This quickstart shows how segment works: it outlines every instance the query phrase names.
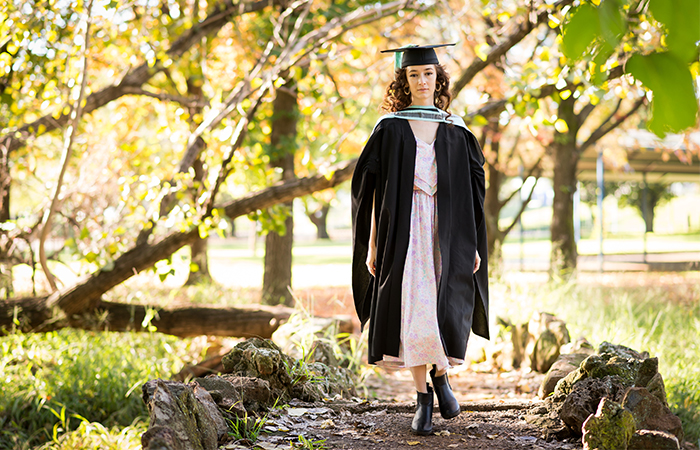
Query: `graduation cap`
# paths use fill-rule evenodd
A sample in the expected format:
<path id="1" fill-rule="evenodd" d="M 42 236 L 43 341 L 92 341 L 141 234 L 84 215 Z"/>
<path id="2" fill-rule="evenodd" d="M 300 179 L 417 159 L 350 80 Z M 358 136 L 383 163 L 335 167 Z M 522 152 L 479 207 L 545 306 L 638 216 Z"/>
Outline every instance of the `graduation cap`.
<path id="1" fill-rule="evenodd" d="M 391 52 L 395 53 L 395 69 L 404 68 L 409 66 L 435 64 L 439 64 L 437 55 L 434 49 L 437 48 L 456 45 L 454 44 L 441 44 L 420 46 L 416 45 L 408 45 L 400 48 L 383 50 L 380 52 L 385 53 Z"/>

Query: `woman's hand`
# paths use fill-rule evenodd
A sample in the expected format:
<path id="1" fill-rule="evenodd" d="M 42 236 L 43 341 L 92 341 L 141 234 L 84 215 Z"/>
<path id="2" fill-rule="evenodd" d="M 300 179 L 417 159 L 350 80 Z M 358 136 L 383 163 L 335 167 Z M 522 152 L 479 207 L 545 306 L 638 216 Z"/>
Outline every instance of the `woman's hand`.
<path id="1" fill-rule="evenodd" d="M 476 255 L 475 262 L 474 266 L 473 273 L 475 273 L 479 270 L 481 263 L 481 258 L 478 252 L 479 251 L 476 251 Z"/>
<path id="2" fill-rule="evenodd" d="M 376 245 L 370 245 L 368 251 L 366 263 L 368 270 L 372 276 L 376 277 Z"/>

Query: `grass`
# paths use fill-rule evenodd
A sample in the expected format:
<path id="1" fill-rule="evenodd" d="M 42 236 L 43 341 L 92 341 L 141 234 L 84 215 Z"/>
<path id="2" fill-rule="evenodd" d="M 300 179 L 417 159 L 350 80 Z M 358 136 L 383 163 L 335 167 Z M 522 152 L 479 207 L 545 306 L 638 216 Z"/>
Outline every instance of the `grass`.
<path id="1" fill-rule="evenodd" d="M 695 442 L 700 441 L 700 343 L 696 340 L 700 333 L 700 284 L 658 285 L 640 280 L 637 287 L 591 285 L 571 282 L 557 285 L 539 285 L 522 283 L 496 284 L 493 288 L 493 298 L 497 299 L 492 308 L 492 314 L 497 315 L 508 310 L 509 318 L 517 323 L 526 322 L 532 312 L 537 310 L 551 312 L 567 322 L 572 338 L 584 337 L 596 346 L 605 341 L 625 345 L 640 351 L 646 351 L 659 358 L 659 370 L 664 378 L 669 401 L 673 412 L 681 418 L 687 441 Z M 698 277 L 690 275 L 688 282 Z M 649 274 L 639 276 L 649 278 Z"/>
<path id="2" fill-rule="evenodd" d="M 0 373 L 2 377 L 2 389 L 0 393 L 0 449 L 28 449 L 49 441 L 47 448 L 123 449 L 137 448 L 147 420 L 147 410 L 141 398 L 141 385 L 150 379 L 167 378 L 173 373 L 179 371 L 191 352 L 189 341 L 158 334 L 97 332 L 64 329 L 59 331 L 39 334 L 12 334 L 0 338 Z"/>

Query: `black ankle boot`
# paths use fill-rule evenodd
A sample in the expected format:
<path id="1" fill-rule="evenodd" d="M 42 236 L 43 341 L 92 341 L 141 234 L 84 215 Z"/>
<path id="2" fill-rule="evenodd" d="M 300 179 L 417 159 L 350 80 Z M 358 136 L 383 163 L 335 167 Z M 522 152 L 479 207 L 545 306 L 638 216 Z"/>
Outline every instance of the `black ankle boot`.
<path id="1" fill-rule="evenodd" d="M 416 412 L 412 422 L 411 430 L 414 434 L 423 435 L 429 435 L 432 431 L 433 396 L 433 390 L 428 384 L 426 393 L 417 392 L 417 403 Z"/>
<path id="2" fill-rule="evenodd" d="M 450 419 L 459 415 L 461 411 L 460 406 L 451 389 L 448 378 L 446 373 L 439 377 L 435 377 L 436 371 L 436 367 L 434 364 L 430 374 L 438 401 L 441 416 L 445 419 Z"/>

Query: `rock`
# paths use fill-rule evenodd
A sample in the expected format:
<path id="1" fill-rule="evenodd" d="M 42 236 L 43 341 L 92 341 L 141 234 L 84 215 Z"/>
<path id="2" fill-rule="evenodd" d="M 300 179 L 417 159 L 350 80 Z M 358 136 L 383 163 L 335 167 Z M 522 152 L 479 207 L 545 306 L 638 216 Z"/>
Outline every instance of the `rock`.
<path id="1" fill-rule="evenodd" d="M 243 377 L 238 377 L 229 375 L 221 376 L 210 375 L 204 378 L 198 378 L 196 381 L 205 389 L 210 393 L 217 406 L 233 416 L 242 417 L 249 411 L 259 412 L 266 410 L 273 405 L 274 401 L 268 382 L 257 378 Z"/>
<path id="2" fill-rule="evenodd" d="M 627 391 L 622 401 L 622 405 L 631 412 L 635 420 L 636 428 L 640 430 L 653 430 L 667 432 L 673 434 L 677 438 L 678 442 L 683 442 L 684 435 L 680 419 L 671 412 L 669 408 L 654 395 L 645 388 L 639 387 L 634 387 Z"/>
<path id="3" fill-rule="evenodd" d="M 529 340 L 526 349 L 526 353 L 529 357 L 530 367 L 534 370 L 542 373 L 546 373 L 559 356 L 561 346 L 570 343 L 570 337 L 565 322 L 561 320 L 549 313 L 540 312 L 533 315 L 528 325 Z"/>
<path id="4" fill-rule="evenodd" d="M 638 370 L 637 376 L 634 383 L 634 386 L 641 387 L 647 387 L 647 386 L 654 376 L 658 374 L 658 358 L 654 357 L 655 358 L 647 358 L 643 360 L 641 365 Z"/>
<path id="5" fill-rule="evenodd" d="M 199 402 L 208 414 L 217 432 L 217 442 L 227 435 L 228 431 L 228 427 L 225 420 L 211 396 L 209 392 L 203 388 L 197 383 L 192 383 L 194 396 Z"/>
<path id="6" fill-rule="evenodd" d="M 649 357 L 648 352 L 638 352 L 628 347 L 616 344 L 612 344 L 608 342 L 604 342 L 599 345 L 598 352 L 600 354 L 606 354 L 604 353 L 612 354 L 624 359 L 635 359 L 641 361 Z"/>
<path id="7" fill-rule="evenodd" d="M 587 377 L 596 378 L 602 378 L 608 376 L 617 376 L 625 386 L 633 386 L 640 366 L 643 361 L 635 359 L 624 358 L 612 353 L 604 353 L 599 356 L 595 355 L 589 357 L 583 361 L 580 367 Z"/>
<path id="8" fill-rule="evenodd" d="M 624 358 L 615 353 L 605 353 L 600 355 L 591 355 L 583 361 L 577 370 L 571 372 L 557 383 L 555 390 L 555 395 L 568 395 L 571 391 L 576 383 L 588 378 L 603 378 L 607 376 L 614 376 L 619 378 L 620 383 L 627 387 L 634 386 L 639 370 L 643 363 L 643 359 L 628 358 Z"/>
<path id="9" fill-rule="evenodd" d="M 322 341 L 315 341 L 312 346 L 309 357 L 308 362 L 318 362 L 330 367 L 335 367 L 339 366 L 339 362 L 337 357 L 333 348 L 329 343 Z"/>
<path id="10" fill-rule="evenodd" d="M 626 450 L 628 447 L 628 443 L 635 431 L 634 419 L 631 413 L 625 409 L 618 403 L 607 398 L 602 398 L 594 415 L 590 415 L 583 424 L 583 438 L 584 450 Z"/>
<path id="11" fill-rule="evenodd" d="M 259 378 L 267 381 L 274 396 L 280 396 L 287 399 L 289 387 L 292 383 L 291 372 L 295 362 L 292 358 L 283 353 L 279 347 L 270 340 L 257 338 L 250 338 L 238 344 L 227 354 L 222 358 L 222 363 L 226 372 L 239 377 Z"/>
<path id="12" fill-rule="evenodd" d="M 658 372 L 648 383 L 646 386 L 647 390 L 660 400 L 664 405 L 668 407 L 667 395 L 665 390 L 665 386 L 662 375 Z"/>
<path id="13" fill-rule="evenodd" d="M 625 391 L 625 387 L 616 376 L 607 376 L 603 378 L 587 378 L 575 384 L 572 390 L 564 401 L 559 414 L 562 421 L 569 426 L 574 434 L 579 435 L 582 433 L 582 425 L 590 415 L 596 413 L 602 399 L 605 398 L 618 403 L 623 397 Z"/>
<path id="14" fill-rule="evenodd" d="M 559 356 L 560 352 L 560 347 L 558 343 L 557 338 L 553 332 L 549 330 L 545 330 L 536 341 L 531 358 L 531 368 L 537 372 L 546 373 Z"/>
<path id="15" fill-rule="evenodd" d="M 284 354 L 276 344 L 269 340 L 252 338 L 236 345 L 222 360 L 225 370 L 235 377 L 259 378 L 268 382 L 272 400 L 279 398 L 284 401 L 294 398 L 310 402 L 319 401 L 325 398 L 340 395 L 347 398 L 355 395 L 354 383 L 348 371 L 341 367 L 330 367 L 319 362 L 310 363 L 303 360 L 295 360 Z"/>
<path id="16" fill-rule="evenodd" d="M 680 450 L 680 445 L 678 439 L 672 434 L 666 432 L 654 430 L 637 430 L 629 442 L 629 449 L 638 450 Z"/>
<path id="17" fill-rule="evenodd" d="M 588 356 L 588 354 L 582 353 L 575 353 L 573 354 L 566 354 L 560 355 L 556 362 L 555 361 L 547 373 L 538 391 L 538 395 L 542 400 L 553 393 L 557 383 L 571 372 L 577 369 L 582 361 Z"/>
<path id="18" fill-rule="evenodd" d="M 141 437 L 142 446 L 143 450 L 187 450 L 171 428 L 162 426 L 149 427 L 149 428 Z"/>
<path id="19" fill-rule="evenodd" d="M 148 399 L 147 404 L 149 411 L 149 429 L 142 437 L 142 445 L 144 449 L 152 450 L 156 449 L 179 450 L 213 450 L 217 448 L 219 431 L 218 425 L 224 420 L 219 413 L 218 419 L 212 409 L 204 406 L 194 393 L 194 385 L 188 385 L 181 383 L 167 383 L 162 380 L 153 380 L 146 383 L 142 389 L 144 400 Z M 200 398 L 207 403 L 207 396 L 200 393 Z"/>

